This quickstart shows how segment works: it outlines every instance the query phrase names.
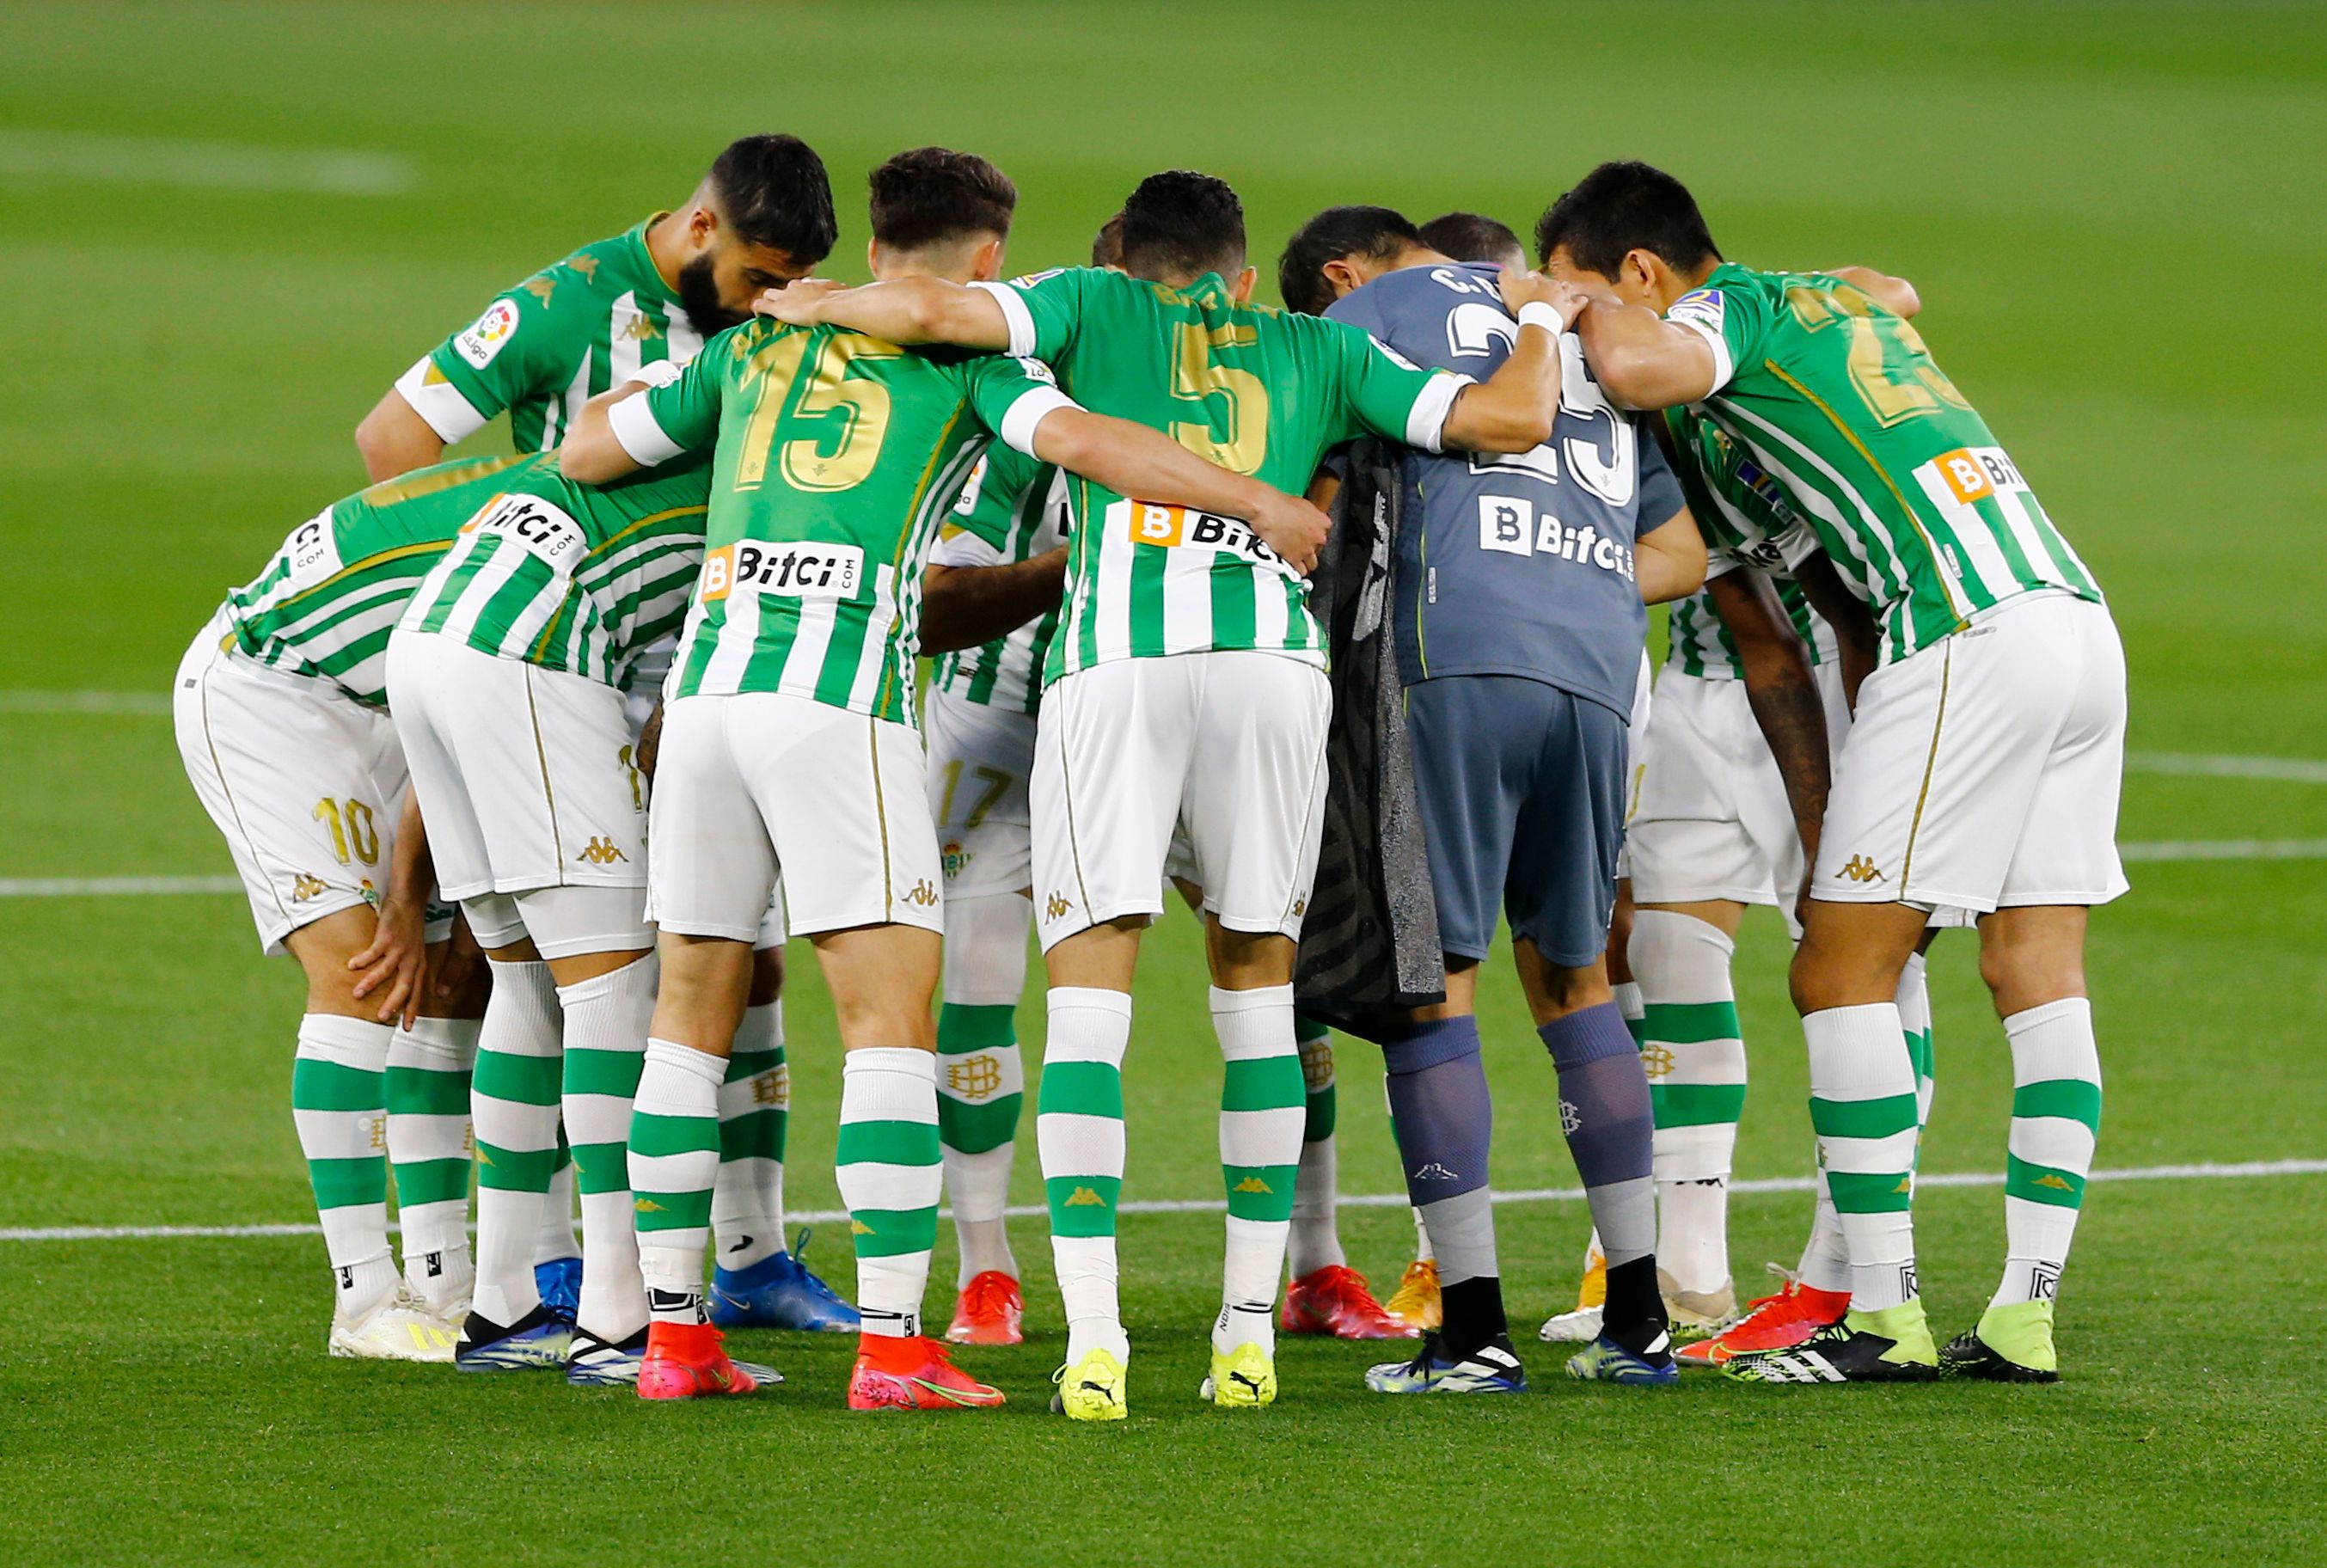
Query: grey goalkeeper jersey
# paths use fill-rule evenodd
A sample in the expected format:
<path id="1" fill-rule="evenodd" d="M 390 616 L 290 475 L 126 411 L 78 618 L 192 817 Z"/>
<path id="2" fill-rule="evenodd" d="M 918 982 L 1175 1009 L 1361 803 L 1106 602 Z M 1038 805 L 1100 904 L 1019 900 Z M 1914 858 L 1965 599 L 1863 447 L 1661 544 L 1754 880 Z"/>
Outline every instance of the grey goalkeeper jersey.
<path id="1" fill-rule="evenodd" d="M 1648 622 L 1633 574 L 1634 540 L 1682 510 L 1684 498 L 1656 443 L 1608 402 L 1590 376 L 1574 336 L 1563 335 L 1563 397 L 1551 441 L 1511 457 L 1409 452 L 1405 461 L 1406 508 L 1393 561 L 1392 596 L 1400 678 L 1405 685 L 1444 676 L 1487 674 L 1533 677 L 1629 716 Z M 1509 355 L 1519 327 L 1503 305 L 1493 267 L 1455 263 L 1390 272 L 1338 301 L 1326 314 L 1364 329 L 1406 360 L 1487 379 Z"/>

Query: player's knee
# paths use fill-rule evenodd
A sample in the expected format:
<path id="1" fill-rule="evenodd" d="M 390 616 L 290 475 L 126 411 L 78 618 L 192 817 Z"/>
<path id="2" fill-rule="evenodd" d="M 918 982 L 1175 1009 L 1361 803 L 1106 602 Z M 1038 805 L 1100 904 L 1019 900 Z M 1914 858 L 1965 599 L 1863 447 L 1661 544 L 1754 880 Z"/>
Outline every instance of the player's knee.
<path id="1" fill-rule="evenodd" d="M 1993 921 L 1981 931 L 1980 975 L 1990 991 L 1998 1014 L 2005 1017 L 2050 1002 L 2086 994 L 2081 943 L 2067 939 L 2058 931 L 2024 929 L 2009 922 Z"/>

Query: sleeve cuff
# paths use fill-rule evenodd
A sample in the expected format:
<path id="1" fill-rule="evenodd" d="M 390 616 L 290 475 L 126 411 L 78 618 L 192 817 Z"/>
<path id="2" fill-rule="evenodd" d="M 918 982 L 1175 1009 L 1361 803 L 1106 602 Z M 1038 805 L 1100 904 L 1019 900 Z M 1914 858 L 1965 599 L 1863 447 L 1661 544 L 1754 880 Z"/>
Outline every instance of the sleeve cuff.
<path id="1" fill-rule="evenodd" d="M 453 383 L 437 369 L 431 356 L 421 359 L 396 381 L 394 388 L 445 444 L 451 445 L 467 438 L 489 423 L 490 415 L 480 414 Z"/>
<path id="2" fill-rule="evenodd" d="M 1000 551 L 977 533 L 965 527 L 954 527 L 945 531 L 930 556 L 930 564 L 952 567 L 983 567 L 1003 564 L 1004 558 Z"/>
<path id="3" fill-rule="evenodd" d="M 1805 520 L 1798 520 L 1773 541 L 1789 573 L 1796 571 L 1811 557 L 1823 550 L 1822 541 L 1815 529 Z"/>
<path id="4" fill-rule="evenodd" d="M 1005 414 L 999 435 L 1008 445 L 1030 457 L 1035 457 L 1033 441 L 1036 428 L 1045 416 L 1061 408 L 1079 409 L 1074 400 L 1055 387 L 1037 386 L 1022 394 Z"/>
<path id="5" fill-rule="evenodd" d="M 1716 546 L 1708 550 L 1705 581 L 1709 583 L 1715 579 L 1743 567 L 1745 564 L 1730 549 Z"/>
<path id="6" fill-rule="evenodd" d="M 1696 332 L 1706 341 L 1712 351 L 1715 362 L 1715 378 L 1711 390 L 1715 391 L 1727 384 L 1734 375 L 1733 359 L 1724 335 L 1719 329 L 1707 322 L 1685 315 L 1674 315 L 1665 319 Z"/>
<path id="7" fill-rule="evenodd" d="M 1007 322 L 1010 341 L 1006 351 L 1015 356 L 1031 356 L 1035 352 L 1036 331 L 1031 313 L 1017 290 L 1010 285 L 987 281 L 973 282 L 969 286 L 986 292 L 998 302 Z"/>
<path id="8" fill-rule="evenodd" d="M 1472 377 L 1451 373 L 1434 375 L 1411 406 L 1406 424 L 1406 445 L 1434 453 L 1444 451 L 1444 428 L 1452 407 L 1462 388 L 1473 384 Z"/>
<path id="9" fill-rule="evenodd" d="M 636 395 L 609 406 L 609 428 L 626 453 L 635 462 L 644 466 L 656 466 L 679 455 L 685 450 L 668 438 L 654 417 L 646 395 Z"/>
<path id="10" fill-rule="evenodd" d="M 624 381 L 637 383 L 650 387 L 668 386 L 680 378 L 686 369 L 686 361 L 667 359 L 643 362 L 624 378 Z"/>

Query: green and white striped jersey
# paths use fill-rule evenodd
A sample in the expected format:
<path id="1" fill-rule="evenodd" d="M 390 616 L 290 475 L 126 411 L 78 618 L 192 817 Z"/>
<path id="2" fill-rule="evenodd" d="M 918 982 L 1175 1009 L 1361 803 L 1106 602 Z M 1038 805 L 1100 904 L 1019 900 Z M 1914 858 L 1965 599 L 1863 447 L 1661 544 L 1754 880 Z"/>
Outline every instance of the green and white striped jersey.
<path id="1" fill-rule="evenodd" d="M 993 432 L 1026 450 L 1042 415 L 1066 403 L 1043 367 L 1008 356 L 906 350 L 881 340 L 830 327 L 800 328 L 757 318 L 715 337 L 676 379 L 612 406 L 611 428 L 631 457 L 651 466 L 689 452 L 714 451 L 706 552 L 669 687 L 672 697 L 778 691 L 907 724 L 918 723 L 913 691 L 922 574 L 935 536 Z"/>
<path id="2" fill-rule="evenodd" d="M 704 555 L 710 470 L 704 459 L 643 472 L 603 488 L 575 484 L 556 471 L 555 454 L 538 454 L 514 471 L 508 490 L 461 525 L 454 542 L 414 594 L 401 621 L 403 630 L 456 637 L 478 651 L 566 671 L 628 691 L 639 655 L 681 628 Z"/>
<path id="3" fill-rule="evenodd" d="M 1010 324 L 1012 353 L 1030 353 L 1055 368 L 1061 387 L 1088 408 L 1151 426 L 1219 465 L 1300 495 L 1331 447 L 1366 433 L 1427 451 L 1439 451 L 1445 416 L 1466 378 L 1417 369 L 1394 357 L 1365 332 L 1344 323 L 1238 302 L 1220 276 L 1209 274 L 1182 291 L 1098 268 L 1070 268 L 983 286 L 998 301 Z M 1211 650 L 1258 650 L 1323 666 L 1324 639 L 1308 607 L 1308 585 L 1241 521 L 1121 495 L 1075 476 L 1067 482 L 1073 515 L 1064 621 L 1046 654 L 1045 683 L 1108 660 Z"/>
<path id="4" fill-rule="evenodd" d="M 1067 491 L 1061 471 L 1004 446 L 992 447 L 971 476 L 930 559 L 934 565 L 975 567 L 1022 562 L 1056 548 L 1066 539 Z M 932 674 L 933 686 L 964 701 L 1031 714 L 1040 708 L 1042 667 L 1062 610 L 1055 606 L 1004 638 L 938 658 Z"/>
<path id="5" fill-rule="evenodd" d="M 453 333 L 395 384 L 404 397 L 448 444 L 466 438 L 507 409 L 513 445 L 519 452 L 553 450 L 586 399 L 628 378 L 641 364 L 665 359 L 685 361 L 701 347 L 701 334 L 656 267 L 645 244 L 648 228 L 668 214 L 656 213 L 621 235 L 585 247 L 497 296 L 473 323 Z"/>
<path id="6" fill-rule="evenodd" d="M 1833 630 L 1812 609 L 1790 568 L 1818 548 L 1817 537 L 1790 502 L 1784 491 L 1722 427 L 1695 410 L 1676 407 L 1663 413 L 1675 459 L 1672 468 L 1708 547 L 1710 577 L 1733 570 L 1759 570 L 1768 574 L 1813 664 L 1829 663 L 1838 657 Z M 1668 623 L 1668 664 L 1683 674 L 1705 678 L 1743 679 L 1743 660 L 1705 589 L 1672 603 Z"/>
<path id="7" fill-rule="evenodd" d="M 346 498 L 294 529 L 260 575 L 228 594 L 225 608 L 238 648 L 264 664 L 331 681 L 360 703 L 386 707 L 385 657 L 389 633 L 400 624 L 460 636 L 480 650 L 623 686 L 638 652 L 680 623 L 701 556 L 709 474 L 702 464 L 600 490 L 575 484 L 557 471 L 553 453 L 459 460 L 416 471 Z"/>
<path id="8" fill-rule="evenodd" d="M 357 702 L 385 708 L 385 656 L 388 637 L 421 582 L 450 546 L 462 523 L 506 490 L 511 470 L 532 460 L 515 456 L 459 460 L 416 471 L 344 499 L 293 529 L 266 567 L 247 584 L 228 593 L 224 607 L 236 644 L 243 653 L 270 667 L 332 681 Z"/>
<path id="9" fill-rule="evenodd" d="M 1668 309 L 1667 318 L 1699 332 L 1715 352 L 1715 388 L 1698 406 L 1764 469 L 1811 525 L 1843 576 L 1874 607 L 1888 663 L 1928 646 L 2020 594 L 2057 590 L 2098 602 L 2101 591 L 1981 419 L 1932 359 L 1915 329 L 1849 285 L 1827 275 L 1762 273 L 1725 263 Z"/>

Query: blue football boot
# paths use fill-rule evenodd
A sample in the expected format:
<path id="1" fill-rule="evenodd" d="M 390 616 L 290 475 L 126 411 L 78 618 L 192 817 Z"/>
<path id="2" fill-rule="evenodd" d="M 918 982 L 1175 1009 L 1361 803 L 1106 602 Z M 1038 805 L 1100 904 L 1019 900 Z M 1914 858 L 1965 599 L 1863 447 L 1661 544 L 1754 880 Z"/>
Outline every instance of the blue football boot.
<path id="1" fill-rule="evenodd" d="M 513 1325 L 499 1325 L 472 1310 L 463 1326 L 453 1357 L 454 1366 L 462 1372 L 488 1373 L 531 1369 L 564 1369 L 575 1334 L 570 1322 L 555 1317 L 545 1306 L 537 1306 Z"/>
<path id="2" fill-rule="evenodd" d="M 812 1231 L 803 1227 L 791 1252 L 778 1251 L 757 1263 L 738 1270 L 715 1268 L 706 1301 L 708 1320 L 719 1329 L 767 1328 L 813 1331 L 855 1332 L 861 1323 L 857 1309 L 842 1299 L 800 1261 Z"/>
<path id="3" fill-rule="evenodd" d="M 537 1294 L 543 1305 L 551 1315 L 571 1327 L 576 1321 L 584 1262 L 578 1255 L 536 1264 L 534 1270 Z"/>
<path id="4" fill-rule="evenodd" d="M 1528 1389 L 1525 1372 L 1507 1337 L 1500 1334 L 1468 1356 L 1454 1358 L 1443 1351 L 1438 1332 L 1426 1334 L 1419 1353 L 1408 1361 L 1382 1363 L 1370 1368 L 1364 1377 L 1367 1386 L 1374 1392 L 1396 1395 L 1424 1394 L 1523 1394 Z"/>
<path id="5" fill-rule="evenodd" d="M 1576 1380 L 1610 1382 L 1631 1386 L 1660 1386 L 1677 1383 L 1680 1371 L 1670 1352 L 1668 1338 L 1661 1333 L 1646 1353 L 1635 1353 L 1604 1332 L 1566 1362 L 1566 1372 Z"/>

